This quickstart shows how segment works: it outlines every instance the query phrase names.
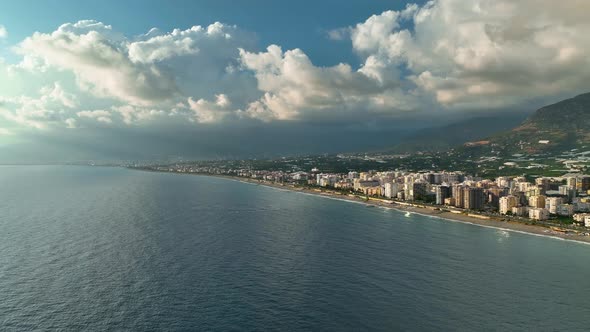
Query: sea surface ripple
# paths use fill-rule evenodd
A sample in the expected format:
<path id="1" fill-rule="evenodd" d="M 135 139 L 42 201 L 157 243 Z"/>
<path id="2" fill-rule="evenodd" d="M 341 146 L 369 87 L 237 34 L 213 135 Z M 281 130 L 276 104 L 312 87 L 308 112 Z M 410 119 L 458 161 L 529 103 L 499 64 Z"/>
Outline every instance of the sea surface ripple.
<path id="1" fill-rule="evenodd" d="M 414 214 L 407 217 L 400 211 L 364 207 L 360 205 L 209 177 L 144 172 L 115 168 L 60 166 L 4 166 L 0 170 L 0 330 L 216 330 L 319 330 L 323 331 L 460 330 L 587 330 L 590 317 L 590 246 L 463 224 Z"/>

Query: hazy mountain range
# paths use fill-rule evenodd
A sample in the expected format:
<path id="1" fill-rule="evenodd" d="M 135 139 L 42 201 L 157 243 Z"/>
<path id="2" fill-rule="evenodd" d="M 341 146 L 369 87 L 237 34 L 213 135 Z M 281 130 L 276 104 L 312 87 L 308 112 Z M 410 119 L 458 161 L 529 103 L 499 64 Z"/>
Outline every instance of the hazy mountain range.
<path id="1" fill-rule="evenodd" d="M 504 114 L 470 119 L 439 127 L 422 129 L 406 137 L 391 150 L 395 152 L 442 151 L 452 148 L 479 150 L 484 154 L 494 149 L 500 149 L 507 153 L 535 153 L 561 151 L 590 146 L 590 92 L 540 108 L 534 112 L 517 114 Z"/>
<path id="2" fill-rule="evenodd" d="M 497 133 L 490 138 L 490 142 L 503 146 L 510 151 L 519 150 L 528 153 L 535 153 L 551 151 L 560 151 L 583 147 L 590 144 L 590 93 L 586 93 L 539 109 L 535 112 L 521 124 L 509 131 Z"/>
<path id="3" fill-rule="evenodd" d="M 434 127 L 421 129 L 401 139 L 401 142 L 393 147 L 392 152 L 401 153 L 410 153 L 420 151 L 443 151 L 463 144 L 469 141 L 481 139 L 499 132 L 512 129 L 524 120 L 531 113 L 517 113 L 515 114 L 505 114 L 472 118 L 438 127 Z"/>

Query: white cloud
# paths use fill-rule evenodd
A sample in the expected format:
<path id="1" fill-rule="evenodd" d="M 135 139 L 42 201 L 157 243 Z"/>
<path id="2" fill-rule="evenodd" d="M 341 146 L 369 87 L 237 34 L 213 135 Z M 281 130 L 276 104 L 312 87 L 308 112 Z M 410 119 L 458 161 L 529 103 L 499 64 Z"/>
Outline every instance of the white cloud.
<path id="1" fill-rule="evenodd" d="M 349 28 L 339 28 L 335 29 L 329 30 L 326 33 L 327 37 L 332 40 L 340 41 L 345 40 L 349 38 L 351 29 Z"/>
<path id="2" fill-rule="evenodd" d="M 401 11 L 386 11 L 350 28 L 337 29 L 329 32 L 329 38 L 340 39 L 349 34 L 355 52 L 361 57 L 363 65 L 356 70 L 345 64 L 329 67 L 316 67 L 300 49 L 284 51 L 273 44 L 264 53 L 240 52 L 243 67 L 254 72 L 262 97 L 248 105 L 239 115 L 265 120 L 289 120 L 324 115 L 336 117 L 355 109 L 360 117 L 363 112 L 379 112 L 387 110 L 392 114 L 415 109 L 446 108 L 454 110 L 509 107 L 534 97 L 569 96 L 572 92 L 590 88 L 590 38 L 590 23 L 578 12 L 590 10 L 590 2 L 575 0 L 556 3 L 549 0 L 499 1 L 475 0 L 466 5 L 462 0 L 435 0 L 421 6 L 411 4 Z"/>
<path id="3" fill-rule="evenodd" d="M 125 105 L 123 106 L 113 107 L 112 110 L 119 113 L 122 118 L 124 123 L 128 125 L 138 125 L 144 122 L 150 121 L 158 117 L 162 117 L 171 114 L 164 110 L 146 108 L 129 105 Z"/>
<path id="4" fill-rule="evenodd" d="M 211 39 L 223 39 L 228 40 L 232 38 L 231 32 L 236 30 L 236 27 L 227 26 L 221 23 L 217 22 L 208 27 L 194 26 L 190 29 L 184 30 L 175 29 L 170 34 L 160 34 L 157 30 L 153 29 L 145 35 L 147 39 L 134 42 L 129 44 L 129 57 L 133 62 L 140 63 L 151 63 L 161 61 L 173 57 L 187 55 L 196 55 L 199 51 L 198 45 Z"/>
<path id="5" fill-rule="evenodd" d="M 350 28 L 331 30 L 328 35 L 333 39 L 340 39 L 349 34 L 354 50 L 361 58 L 363 65 L 357 71 L 345 64 L 332 67 L 316 67 L 300 49 L 284 51 L 272 44 L 265 53 L 240 52 L 244 68 L 254 72 L 263 97 L 249 104 L 239 115 L 266 120 L 288 120 L 323 114 L 338 116 L 353 108 L 362 116 L 363 112 L 388 110 L 392 114 L 415 109 L 441 109 L 469 110 L 510 107 L 534 98 L 551 96 L 560 97 L 590 89 L 590 38 L 590 24 L 581 12 L 590 11 L 590 1 L 566 0 L 557 3 L 549 0 L 499 1 L 475 0 L 466 5 L 463 0 L 435 0 L 421 6 L 411 4 L 401 11 L 386 11 Z"/>
<path id="6" fill-rule="evenodd" d="M 6 119 L 24 126 L 39 129 L 46 129 L 51 124 L 61 123 L 65 115 L 73 108 L 77 106 L 77 101 L 74 95 L 64 91 L 60 84 L 56 82 L 51 86 L 46 86 L 40 89 L 39 95 L 35 97 L 23 96 L 8 98 L 0 98 L 0 103 L 12 106 L 10 109 L 5 108 L 0 110 L 0 114 Z"/>
<path id="7" fill-rule="evenodd" d="M 279 46 L 271 45 L 266 52 L 252 53 L 241 50 L 240 55 L 244 67 L 254 72 L 258 82 L 258 88 L 265 93 L 260 99 L 250 104 L 241 115 L 260 119 L 264 121 L 277 120 L 290 120 L 297 119 L 307 116 L 320 116 L 325 115 L 335 117 L 356 110 L 365 111 L 404 110 L 413 109 L 413 96 L 404 96 L 399 93 L 399 79 L 394 75 L 382 80 L 376 79 L 362 69 L 355 71 L 348 65 L 343 63 L 330 67 L 318 67 L 313 65 L 311 61 L 303 51 L 296 49 L 283 52 Z M 396 95 L 399 99 L 389 98 Z"/>
<path id="8" fill-rule="evenodd" d="M 215 101 L 212 102 L 204 99 L 194 100 L 191 98 L 188 99 L 189 108 L 195 113 L 196 120 L 201 123 L 211 123 L 218 122 L 222 120 L 226 117 L 236 112 L 231 108 L 232 104 L 227 95 L 223 94 L 218 94 L 220 95 L 216 95 Z"/>
<path id="9" fill-rule="evenodd" d="M 11 78 L 0 82 L 1 116 L 19 125 L 37 128 L 91 126 L 97 122 L 102 126 L 154 124 L 163 121 L 210 123 L 256 119 L 267 122 L 301 120 L 334 120 L 361 121 L 419 110 L 433 111 L 447 109 L 507 108 L 538 97 L 569 96 L 578 91 L 590 89 L 590 38 L 590 25 L 585 14 L 590 8 L 590 2 L 583 0 L 568 0 L 557 2 L 550 0 L 474 0 L 468 3 L 457 0 L 434 0 L 422 6 L 411 4 L 401 11 L 385 11 L 353 26 L 328 31 L 329 38 L 336 39 L 350 38 L 353 50 L 363 64 L 357 68 L 345 63 L 329 66 L 318 66 L 300 49 L 283 50 L 275 44 L 257 52 L 256 36 L 233 25 L 219 23 L 163 32 L 155 28 L 142 35 L 131 37 L 118 32 L 111 25 L 89 20 L 64 24 L 52 32 L 37 32 L 14 47 L 23 60 L 17 65 L 0 64 L 0 74 Z"/>
<path id="10" fill-rule="evenodd" d="M 69 118 L 64 121 L 66 128 L 70 129 L 74 129 L 77 128 L 77 123 L 76 119 L 72 118 Z"/>
<path id="11" fill-rule="evenodd" d="M 45 87 L 41 89 L 41 95 L 47 98 L 47 99 L 61 103 L 64 106 L 70 108 L 74 108 L 78 106 L 77 98 L 74 94 L 65 92 L 60 83 L 55 82 L 53 87 Z"/>
<path id="12" fill-rule="evenodd" d="M 7 37 L 8 33 L 5 27 L 5 26 L 0 24 L 0 39 L 5 38 Z"/>
<path id="13" fill-rule="evenodd" d="M 216 23 L 212 24 L 207 27 L 195 26 L 186 30 L 176 29 L 170 33 L 163 34 L 154 29 L 132 41 L 114 31 L 112 27 L 96 21 L 79 21 L 81 22 L 64 24 L 52 33 L 37 33 L 25 39 L 15 50 L 24 56 L 20 68 L 40 71 L 49 66 L 74 73 L 80 88 L 91 93 L 98 98 L 111 98 L 121 102 L 135 106 L 156 106 L 165 103 L 174 103 L 185 98 L 184 91 L 195 90 L 209 94 L 215 93 L 211 80 L 216 80 L 220 84 L 232 85 L 232 80 L 226 72 L 227 67 L 237 64 L 238 46 L 251 46 L 253 38 L 248 33 L 240 31 L 237 27 Z"/>
<path id="14" fill-rule="evenodd" d="M 76 113 L 78 117 L 84 118 L 83 117 L 87 118 L 94 119 L 99 122 L 110 124 L 112 123 L 111 114 L 111 112 L 106 110 L 97 110 L 91 111 L 87 110 L 85 111 L 81 111 Z"/>
<path id="15" fill-rule="evenodd" d="M 353 29 L 352 40 L 354 49 L 373 65 L 377 62 L 381 67 L 375 71 L 375 76 L 402 68 L 410 72 L 407 78 L 421 89 L 433 95 L 439 103 L 447 107 L 470 108 L 509 106 L 531 97 L 563 94 L 580 90 L 590 79 L 590 63 L 587 55 L 590 50 L 590 40 L 584 36 L 590 34 L 590 24 L 578 13 L 590 11 L 590 2 L 574 0 L 556 2 L 548 0 L 527 0 L 518 2 L 506 0 L 490 1 L 483 0 L 471 1 L 467 6 L 464 1 L 450 0 L 429 1 L 424 7 L 410 6 L 403 12 L 385 12 L 370 18 Z M 400 21 L 410 19 L 414 29 L 400 29 Z"/>
<path id="16" fill-rule="evenodd" d="M 51 34 L 36 33 L 22 42 L 19 46 L 19 52 L 26 57 L 36 57 L 48 64 L 66 70 L 70 70 L 75 73 L 80 87 L 102 97 L 113 97 L 122 101 L 137 105 L 148 105 L 158 101 L 165 100 L 173 97 L 177 90 L 173 77 L 154 66 L 137 66 L 128 58 L 125 42 L 112 38 L 111 27 L 98 22 L 90 21 L 84 21 L 74 24 L 64 24 Z"/>
<path id="17" fill-rule="evenodd" d="M 111 26 L 95 21 L 87 20 L 62 25 L 52 33 L 36 33 L 22 41 L 14 50 L 24 58 L 17 65 L 0 66 L 0 73 L 5 70 L 13 82 L 23 81 L 22 87 L 54 77 L 60 82 L 50 89 L 46 86 L 40 94 L 60 101 L 64 109 L 77 107 L 82 104 L 89 109 L 110 109 L 120 116 L 99 119 L 103 123 L 121 121 L 126 124 L 150 121 L 161 115 L 174 115 L 192 121 L 198 118 L 188 107 L 178 108 L 177 104 L 188 99 L 201 100 L 217 95 L 240 101 L 257 98 L 254 78 L 239 71 L 239 47 L 254 48 L 255 36 L 234 26 L 216 23 L 204 27 L 195 26 L 185 30 L 176 29 L 169 33 L 163 33 L 154 28 L 144 35 L 130 39 L 114 30 Z M 22 88 L 22 95 L 15 94 L 11 99 L 20 98 L 18 102 L 12 104 L 11 119 L 25 125 L 44 128 L 57 124 L 71 126 L 64 119 L 89 118 L 87 113 L 76 114 L 75 110 L 57 112 L 50 110 L 43 114 L 52 116 L 41 117 L 40 107 L 34 112 L 20 110 L 23 102 L 30 103 L 38 97 L 29 97 Z M 63 85 L 76 88 L 75 93 L 64 94 Z M 5 93 L 13 87 L 0 85 Z M 202 110 L 201 122 L 208 122 Z M 219 91 L 231 91 L 225 95 Z"/>

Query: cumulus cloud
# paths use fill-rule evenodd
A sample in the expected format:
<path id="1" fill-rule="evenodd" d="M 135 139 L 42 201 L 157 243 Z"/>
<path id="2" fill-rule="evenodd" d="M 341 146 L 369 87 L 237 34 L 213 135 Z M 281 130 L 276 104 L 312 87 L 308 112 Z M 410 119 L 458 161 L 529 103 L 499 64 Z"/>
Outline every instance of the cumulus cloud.
<path id="1" fill-rule="evenodd" d="M 8 33 L 5 27 L 5 26 L 0 24 L 0 39 L 5 38 L 7 37 Z"/>
<path id="2" fill-rule="evenodd" d="M 112 37 L 116 34 L 111 33 L 111 27 L 98 22 L 90 21 L 82 21 L 75 24 L 64 24 L 51 34 L 36 33 L 22 42 L 17 50 L 26 57 L 32 57 L 40 59 L 49 65 L 74 72 L 81 88 L 101 97 L 112 97 L 136 105 L 148 105 L 154 102 L 168 99 L 173 97 L 177 90 L 173 76 L 161 70 L 155 66 L 145 65 L 136 65 L 129 59 L 125 42 Z"/>
<path id="3" fill-rule="evenodd" d="M 410 113 L 416 110 L 431 111 L 507 108 L 535 98 L 552 96 L 561 97 L 590 88 L 590 38 L 590 25 L 585 14 L 590 8 L 590 2 L 583 0 L 568 0 L 557 2 L 549 0 L 473 0 L 468 3 L 458 0 L 435 0 L 422 5 L 410 4 L 402 11 L 387 11 L 374 15 L 355 25 L 329 31 L 327 37 L 337 40 L 349 39 L 361 65 L 357 67 L 344 63 L 331 66 L 317 66 L 302 49 L 285 49 L 273 44 L 260 51 L 254 34 L 232 25 L 217 23 L 163 32 L 155 28 L 140 36 L 126 36 L 107 24 L 90 20 L 63 24 L 52 32 L 38 32 L 25 39 L 13 49 L 23 57 L 20 63 L 12 65 L 0 64 L 0 74 L 11 75 L 10 80 L 0 81 L 1 116 L 21 125 L 37 128 L 55 126 L 77 128 L 98 123 L 102 126 L 127 126 L 168 121 L 181 121 L 205 124 L 255 120 L 266 122 L 285 121 L 345 120 L 352 122 Z"/>
<path id="4" fill-rule="evenodd" d="M 66 126 L 66 128 L 70 129 L 74 129 L 77 128 L 77 123 L 76 119 L 72 118 L 67 118 L 64 122 Z"/>
<path id="5" fill-rule="evenodd" d="M 207 117 L 202 101 L 198 112 L 181 105 L 189 99 L 199 101 L 217 96 L 242 101 L 248 98 L 257 98 L 254 78 L 241 72 L 239 68 L 239 47 L 254 48 L 256 38 L 254 34 L 241 30 L 235 26 L 217 23 L 206 26 L 194 26 L 185 30 L 175 29 L 167 34 L 154 28 L 145 34 L 131 38 L 115 31 L 112 26 L 96 21 L 86 20 L 62 25 L 51 33 L 35 33 L 17 45 L 14 50 L 23 57 L 20 63 L 7 66 L 0 65 L 0 70 L 11 76 L 11 82 L 29 81 L 23 87 L 52 78 L 78 90 L 71 94 L 65 94 L 59 82 L 51 90 L 46 86 L 39 93 L 43 99 L 34 97 L 23 89 L 20 96 L 17 91 L 12 98 L 12 109 L 4 115 L 21 124 L 38 128 L 59 124 L 69 127 L 75 127 L 74 121 L 91 118 L 104 124 L 113 123 L 119 120 L 128 125 L 138 122 L 146 122 L 163 115 L 184 116 L 186 121 L 213 122 L 224 117 Z M 66 112 L 44 111 L 40 104 L 49 98 L 59 100 L 64 108 L 76 108 L 81 104 L 77 96 L 83 99 L 84 108 L 96 111 Z M 92 116 L 105 109 L 114 112 L 117 116 Z M 38 99 L 35 113 L 22 107 Z M 5 93 L 13 87 L 0 84 Z M 221 107 L 213 101 L 212 106 Z M 228 114 L 231 110 L 222 110 Z"/>
<path id="6" fill-rule="evenodd" d="M 590 3 L 586 1 L 570 0 L 556 2 L 548 0 L 500 1 L 476 0 L 466 5 L 464 1 L 450 0 L 432 1 L 421 7 L 413 5 L 401 12 L 388 11 L 374 16 L 354 27 L 352 35 L 353 48 L 369 62 L 381 65 L 376 75 L 401 68 L 411 73 L 406 78 L 424 91 L 433 95 L 440 104 L 447 107 L 473 108 L 510 106 L 522 100 L 537 96 L 556 95 L 578 89 L 590 79 L 590 64 L 587 55 L 590 50 L 590 40 L 584 36 L 590 34 L 590 24 L 578 13 L 590 10 Z M 400 29 L 400 23 L 404 20 L 409 20 L 413 29 Z"/>
<path id="7" fill-rule="evenodd" d="M 327 37 L 332 40 L 340 41 L 348 39 L 350 34 L 350 28 L 338 28 L 336 29 L 328 30 L 326 33 Z"/>
<path id="8" fill-rule="evenodd" d="M 138 125 L 144 122 L 150 121 L 158 117 L 163 117 L 172 114 L 165 110 L 134 106 L 130 105 L 120 106 L 112 107 L 112 110 L 117 113 L 121 116 L 124 123 L 128 125 Z"/>
<path id="9" fill-rule="evenodd" d="M 224 119 L 225 117 L 234 113 L 231 102 L 228 97 L 224 94 L 216 95 L 215 101 L 212 102 L 204 99 L 194 100 L 191 98 L 188 99 L 189 108 L 195 113 L 196 121 L 203 123 L 211 123 L 218 122 Z"/>
<path id="10" fill-rule="evenodd" d="M 84 118 L 88 118 L 96 120 L 96 121 L 109 124 L 112 123 L 111 114 L 111 112 L 106 110 L 98 110 L 90 111 L 86 110 L 88 111 L 81 111 L 76 113 L 78 117 Z"/>
<path id="11" fill-rule="evenodd" d="M 64 106 L 70 108 L 74 108 L 78 106 L 77 98 L 74 94 L 66 92 L 62 87 L 60 83 L 56 82 L 51 86 L 43 87 L 40 92 L 42 96 L 42 99 L 50 100 L 58 102 Z"/>
<path id="12" fill-rule="evenodd" d="M 361 70 L 353 70 L 351 66 L 343 63 L 330 67 L 320 67 L 314 66 L 306 54 L 300 48 L 283 52 L 278 45 L 270 45 L 266 52 L 254 53 L 241 50 L 240 55 L 244 67 L 253 72 L 257 80 L 259 89 L 265 93 L 258 101 L 250 103 L 242 115 L 267 121 L 274 120 L 293 120 L 312 113 L 328 112 L 333 116 L 338 116 L 338 112 L 344 112 L 348 109 L 372 110 L 382 110 L 387 108 L 406 109 L 410 104 L 407 97 L 402 96 L 401 100 L 393 100 L 387 95 L 400 95 L 395 91 L 399 89 L 400 81 L 394 77 L 385 81 L 380 81 L 371 77 Z"/>
<path id="13" fill-rule="evenodd" d="M 332 67 L 316 67 L 300 49 L 284 51 L 272 44 L 265 53 L 240 52 L 243 67 L 254 72 L 262 97 L 249 105 L 240 115 L 266 120 L 287 120 L 325 113 L 336 116 L 348 109 L 356 109 L 362 114 L 366 111 L 389 110 L 391 114 L 416 109 L 441 109 L 468 110 L 510 107 L 531 99 L 548 96 L 569 96 L 572 92 L 589 88 L 590 74 L 590 39 L 584 37 L 590 33 L 590 25 L 581 13 L 590 9 L 590 2 L 575 0 L 555 2 L 549 0 L 499 1 L 475 0 L 466 5 L 463 0 L 435 0 L 421 6 L 410 4 L 402 11 L 386 11 L 352 27 L 333 30 L 328 33 L 329 38 L 339 40 L 349 35 L 354 51 L 362 60 L 362 66 L 356 70 L 345 64 Z"/>
<path id="14" fill-rule="evenodd" d="M 217 23 L 212 24 L 207 27 L 195 26 L 186 30 L 175 29 L 170 33 L 162 33 L 153 29 L 146 34 L 131 40 L 113 30 L 111 26 L 95 21 L 79 21 L 81 22 L 64 24 L 52 33 L 36 33 L 22 41 L 16 49 L 24 58 L 19 68 L 41 71 L 47 66 L 74 73 L 79 87 L 99 98 L 108 98 L 135 106 L 155 106 L 168 102 L 173 104 L 178 100 L 183 99 L 187 90 L 212 86 L 206 79 L 216 79 L 223 82 L 227 67 L 235 64 L 239 46 L 250 46 L 253 39 L 248 33 L 239 31 L 236 27 Z"/>
<path id="15" fill-rule="evenodd" d="M 199 53 L 199 44 L 202 48 L 204 42 L 211 39 L 223 39 L 230 40 L 232 36 L 231 32 L 236 30 L 236 27 L 229 27 L 221 23 L 217 22 L 207 27 L 195 26 L 184 31 L 177 29 L 168 34 L 160 34 L 157 29 L 153 29 L 145 35 L 147 39 L 134 42 L 129 45 L 129 58 L 136 63 L 152 63 L 178 56 L 189 55 L 193 55 Z"/>
<path id="16" fill-rule="evenodd" d="M 8 98 L 4 97 L 0 98 L 0 103 L 11 106 L 10 108 L 4 107 L 4 109 L 0 109 L 0 114 L 6 119 L 30 128 L 45 129 L 51 124 L 61 123 L 63 119 L 77 104 L 77 99 L 73 94 L 65 92 L 59 83 L 55 83 L 51 86 L 46 86 L 40 89 L 39 95 L 35 97 L 23 96 Z"/>

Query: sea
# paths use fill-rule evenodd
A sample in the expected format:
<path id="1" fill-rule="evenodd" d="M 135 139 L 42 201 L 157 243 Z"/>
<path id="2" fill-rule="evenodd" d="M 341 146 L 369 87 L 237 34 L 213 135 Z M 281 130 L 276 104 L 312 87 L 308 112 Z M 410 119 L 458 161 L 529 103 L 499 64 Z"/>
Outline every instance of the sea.
<path id="1" fill-rule="evenodd" d="M 0 330 L 5 331 L 322 331 L 432 331 L 449 330 L 476 331 L 570 331 L 590 329 L 590 247 L 586 244 L 489 228 L 300 193 L 213 177 L 149 172 L 119 168 L 72 166 L 1 166 L 0 171 Z"/>

